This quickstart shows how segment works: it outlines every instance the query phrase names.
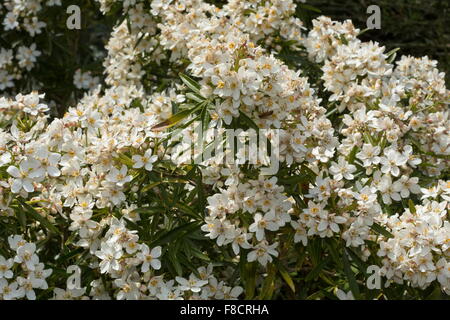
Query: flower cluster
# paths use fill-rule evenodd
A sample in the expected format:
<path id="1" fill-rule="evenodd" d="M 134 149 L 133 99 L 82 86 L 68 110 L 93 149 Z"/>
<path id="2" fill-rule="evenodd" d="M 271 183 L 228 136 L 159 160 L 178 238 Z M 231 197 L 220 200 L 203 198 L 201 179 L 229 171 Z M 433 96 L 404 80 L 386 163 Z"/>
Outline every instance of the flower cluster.
<path id="1" fill-rule="evenodd" d="M 75 72 L 74 77 L 74 84 L 78 89 L 91 90 L 95 89 L 95 88 L 99 83 L 100 82 L 99 77 L 93 77 L 90 71 L 84 72 L 83 72 L 79 69 Z"/>
<path id="2" fill-rule="evenodd" d="M 20 1 L 6 0 L 0 6 L 0 16 L 2 24 L 3 32 L 17 32 L 24 31 L 33 39 L 36 35 L 41 34 L 46 26 L 45 22 L 39 20 L 38 15 L 45 5 L 48 7 L 61 5 L 61 0 L 51 0 L 47 1 L 41 0 Z M 35 66 L 38 58 L 42 53 L 37 47 L 36 43 L 24 44 L 19 45 L 20 41 L 9 48 L 0 47 L 0 91 L 14 87 L 15 80 L 20 80 L 25 72 L 32 70 Z"/>
<path id="3" fill-rule="evenodd" d="M 30 300 L 35 300 L 36 296 L 35 289 L 44 290 L 49 289 L 46 279 L 52 274 L 52 269 L 45 269 L 44 263 L 40 262 L 37 253 L 38 251 L 35 243 L 25 241 L 21 235 L 13 235 L 8 238 L 8 243 L 10 248 L 15 254 L 13 258 L 6 259 L 0 254 L 0 298 L 3 300 L 13 300 L 23 298 Z"/>
<path id="4" fill-rule="evenodd" d="M 262 265 L 266 265 L 268 261 L 272 261 L 272 256 L 279 256 L 276 250 L 277 242 L 272 243 L 272 237 L 266 236 L 266 232 L 275 232 L 292 220 L 289 214 L 292 206 L 290 201 L 283 193 L 283 187 L 277 185 L 275 177 L 268 179 L 250 180 L 245 183 L 234 184 L 225 190 L 208 198 L 208 204 L 209 216 L 205 219 L 206 224 L 202 226 L 202 230 L 206 232 L 209 238 L 214 239 L 219 246 L 230 244 L 236 256 L 240 253 L 241 248 L 251 250 L 247 257 L 248 261 L 258 260 Z M 243 212 L 247 215 L 252 224 L 241 225 Z"/>
<path id="5" fill-rule="evenodd" d="M 414 287 L 427 288 L 433 281 L 437 280 L 445 292 L 450 293 L 450 263 L 445 256 L 449 249 L 449 222 L 445 219 L 448 215 L 447 202 L 431 201 L 427 199 L 420 205 L 405 210 L 401 215 L 397 214 L 386 218 L 386 223 L 394 237 L 380 241 L 380 248 L 377 254 L 383 258 L 381 272 L 388 280 L 400 283 L 407 281 Z M 448 185 L 445 190 L 448 195 Z"/>
<path id="6" fill-rule="evenodd" d="M 437 290 L 449 295 L 449 189 L 450 124 L 448 108 L 450 93 L 434 61 L 424 58 L 402 57 L 394 64 L 394 52 L 387 53 L 378 43 L 360 41 L 351 20 L 339 23 L 322 16 L 313 21 L 313 29 L 303 34 L 303 24 L 296 16 L 297 7 L 293 1 L 230 1 L 221 8 L 200 0 L 98 1 L 104 15 L 119 8 L 126 18 L 116 25 L 106 46 L 108 54 L 104 62 L 106 88 L 90 72 L 75 71 L 74 85 L 88 92 L 60 118 L 51 119 L 44 94 L 36 92 L 0 98 L 0 220 L 10 245 L 0 243 L 0 299 L 36 298 L 35 290 L 45 299 L 233 299 L 245 297 L 284 297 L 302 283 L 303 295 L 319 298 L 334 292 L 340 299 L 367 298 L 372 294 L 362 289 L 367 265 L 378 265 L 391 288 L 378 292 L 386 298 L 407 296 L 406 287 Z M 265 161 L 224 161 L 235 150 L 215 151 L 213 157 L 194 162 L 187 150 L 212 146 L 229 129 L 265 134 L 278 164 L 278 171 L 264 176 Z M 314 84 L 306 69 L 295 69 L 280 52 L 307 56 L 320 74 Z M 25 51 L 17 58 L 13 51 L 0 49 L 0 86 L 13 87 L 12 79 L 1 81 L 2 70 L 12 68 L 14 56 L 26 69 Z M 246 160 L 255 154 L 245 149 L 236 151 L 237 156 Z M 203 137 L 198 146 L 179 141 L 179 137 L 191 137 L 193 142 Z M 325 288 L 318 293 L 309 283 L 312 278 Z M 34 63 L 37 54 L 33 45 L 27 59 Z M 7 1 L 6 9 L 14 13 L 13 5 L 20 2 Z M 200 134 L 189 125 L 199 121 Z"/>

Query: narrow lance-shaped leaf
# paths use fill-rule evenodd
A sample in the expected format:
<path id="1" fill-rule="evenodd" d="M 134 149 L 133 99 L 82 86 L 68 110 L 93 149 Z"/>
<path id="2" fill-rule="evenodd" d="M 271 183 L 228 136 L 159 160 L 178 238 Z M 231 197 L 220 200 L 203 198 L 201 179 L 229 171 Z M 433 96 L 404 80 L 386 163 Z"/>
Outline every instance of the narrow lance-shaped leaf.
<path id="1" fill-rule="evenodd" d="M 380 225 L 376 223 L 373 223 L 371 227 L 371 229 L 379 234 L 380 234 L 388 238 L 392 238 L 394 237 L 390 232 Z"/>
<path id="2" fill-rule="evenodd" d="M 181 73 L 179 75 L 183 83 L 191 90 L 195 93 L 201 96 L 200 93 L 200 84 L 185 74 Z"/>
<path id="3" fill-rule="evenodd" d="M 41 215 L 32 207 L 25 202 L 21 200 L 18 201 L 22 204 L 22 205 L 26 213 L 32 218 L 40 222 L 40 224 L 50 231 L 54 233 L 59 234 L 60 232 L 53 224 Z"/>
<path id="4" fill-rule="evenodd" d="M 187 109 L 179 112 L 168 119 L 161 122 L 157 124 L 150 129 L 153 131 L 161 131 L 172 127 L 176 125 L 199 109 L 202 105 L 202 103 L 201 103 L 190 109 Z"/>
<path id="5" fill-rule="evenodd" d="M 344 249 L 343 255 L 344 271 L 345 273 L 349 282 L 349 286 L 351 291 L 353 294 L 354 298 L 358 298 L 360 293 L 358 285 L 356 281 L 355 275 L 351 269 L 351 266 L 345 248 Z"/>

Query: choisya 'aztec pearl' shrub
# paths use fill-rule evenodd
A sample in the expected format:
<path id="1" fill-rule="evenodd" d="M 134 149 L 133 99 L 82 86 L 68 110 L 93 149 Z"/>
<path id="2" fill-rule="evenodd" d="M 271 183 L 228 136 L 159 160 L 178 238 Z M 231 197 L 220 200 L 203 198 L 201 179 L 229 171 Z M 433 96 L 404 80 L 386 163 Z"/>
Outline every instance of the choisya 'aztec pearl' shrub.
<path id="1" fill-rule="evenodd" d="M 51 119 L 44 92 L 25 92 L 0 97 L 0 299 L 218 299 L 269 298 L 295 299 L 312 298 L 417 299 L 450 294 L 449 158 L 450 154 L 449 90 L 445 87 L 444 74 L 436 70 L 436 61 L 406 56 L 399 58 L 376 42 L 361 42 L 351 21 L 335 22 L 323 16 L 313 21 L 313 28 L 308 31 L 297 17 L 294 1 L 230 1 L 221 8 L 199 0 L 110 1 L 98 0 L 103 15 L 122 9 L 126 19 L 117 23 L 106 46 L 104 86 L 95 86 L 100 80 L 78 70 L 74 76 L 76 87 L 91 90 L 61 118 Z M 189 124 L 199 121 L 206 146 L 229 129 L 276 130 L 279 138 L 279 170 L 271 175 L 261 174 L 268 163 L 226 163 L 222 152 L 200 162 L 183 159 L 183 137 L 199 135 Z M 33 46 L 15 51 L 0 50 L 0 90 L 12 88 L 23 67 L 30 71 L 40 53 Z M 23 10 L 8 1 L 3 28 L 39 32 L 41 24 Z M 368 266 L 376 266 L 382 285 L 374 289 L 368 285 Z M 46 5 L 57 5 L 60 1 L 47 1 Z"/>

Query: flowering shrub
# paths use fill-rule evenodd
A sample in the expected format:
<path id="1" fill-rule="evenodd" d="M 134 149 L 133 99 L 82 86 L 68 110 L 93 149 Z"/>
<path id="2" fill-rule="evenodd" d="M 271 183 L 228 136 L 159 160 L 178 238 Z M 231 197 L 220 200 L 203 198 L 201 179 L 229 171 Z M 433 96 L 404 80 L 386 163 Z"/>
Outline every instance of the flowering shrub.
<path id="1" fill-rule="evenodd" d="M 61 118 L 51 119 L 44 91 L 0 97 L 0 299 L 249 299 L 253 298 L 312 299 L 320 298 L 409 299 L 440 297 L 450 294 L 450 228 L 449 219 L 450 183 L 449 172 L 450 150 L 449 91 L 433 60 L 403 56 L 396 61 L 396 51 L 388 52 L 378 43 L 360 41 L 352 21 L 336 22 L 323 16 L 313 21 L 313 28 L 307 31 L 295 13 L 306 8 L 291 1 L 230 1 L 221 7 L 199 0 L 108 1 L 98 0 L 102 14 L 121 12 L 125 18 L 118 21 L 106 46 L 104 86 L 96 86 L 102 80 L 88 72 L 75 71 L 73 80 L 78 89 L 90 90 Z M 252 150 L 226 150 L 197 161 L 184 152 L 192 147 L 179 139 L 194 136 L 205 149 L 214 141 L 223 142 L 223 132 L 240 129 L 260 133 L 267 129 L 268 150 L 277 155 L 278 171 L 267 175 L 268 161 L 223 161 L 236 151 L 240 159 L 252 158 Z M 38 56 L 32 47 L 28 59 L 3 49 L 0 70 L 8 80 L 0 82 L 0 89 L 12 88 L 21 68 L 32 68 Z M 24 28 L 38 33 L 40 22 L 31 18 L 17 2 L 7 2 L 4 28 Z M 374 289 L 370 284 L 369 267 L 375 266 L 382 285 Z M 191 124 L 199 123 L 202 140 Z M 60 3 L 48 0 L 46 6 Z"/>

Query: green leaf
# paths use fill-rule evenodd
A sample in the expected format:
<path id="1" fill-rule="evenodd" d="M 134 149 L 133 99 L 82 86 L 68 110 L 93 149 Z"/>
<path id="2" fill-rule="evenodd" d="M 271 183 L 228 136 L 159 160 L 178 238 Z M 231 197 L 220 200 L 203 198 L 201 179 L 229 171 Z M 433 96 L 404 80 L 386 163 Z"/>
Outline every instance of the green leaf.
<path id="1" fill-rule="evenodd" d="M 315 181 L 316 177 L 317 176 L 315 172 L 311 170 L 308 166 L 304 165 L 303 164 L 301 168 L 302 174 L 304 174 L 309 178 L 309 182 L 311 182 Z"/>
<path id="2" fill-rule="evenodd" d="M 442 300 L 443 298 L 446 299 L 442 296 L 444 296 L 439 286 L 437 284 L 434 289 L 430 295 L 425 298 L 427 300 Z"/>
<path id="3" fill-rule="evenodd" d="M 16 211 L 16 214 L 18 219 L 21 226 L 25 231 L 26 228 L 26 215 L 24 211 L 20 208 L 19 207 Z"/>
<path id="4" fill-rule="evenodd" d="M 340 252 L 337 247 L 336 241 L 333 239 L 327 239 L 327 241 L 325 241 L 325 244 L 328 249 L 328 252 L 333 260 L 336 264 L 337 266 L 342 267 L 342 260 L 340 256 Z"/>
<path id="5" fill-rule="evenodd" d="M 25 210 L 25 211 L 29 216 L 35 220 L 39 221 L 42 226 L 43 226 L 48 230 L 54 233 L 59 234 L 60 234 L 60 231 L 51 223 L 45 218 L 40 215 L 36 210 L 25 202 L 21 200 L 19 200 Z"/>
<path id="6" fill-rule="evenodd" d="M 390 51 L 386 54 L 387 56 L 387 61 L 388 63 L 392 63 L 395 59 L 397 55 L 397 51 L 401 49 L 400 48 L 396 48 Z"/>
<path id="7" fill-rule="evenodd" d="M 278 183 L 286 185 L 293 185 L 298 183 L 302 183 L 311 182 L 311 177 L 305 174 L 303 175 L 297 175 L 285 177 L 278 178 Z"/>
<path id="8" fill-rule="evenodd" d="M 164 211 L 164 208 L 162 207 L 140 207 L 142 208 L 137 208 L 132 211 L 141 214 L 146 214 L 151 215 Z"/>
<path id="9" fill-rule="evenodd" d="M 196 186 L 198 198 L 199 203 L 200 207 L 204 207 L 204 206 L 206 203 L 206 193 L 204 189 L 202 173 L 200 169 L 201 168 L 197 168 Z"/>
<path id="10" fill-rule="evenodd" d="M 168 253 L 168 257 L 175 271 L 176 275 L 181 276 L 182 276 L 183 273 L 181 265 L 179 262 L 178 258 L 176 257 L 175 250 L 169 250 Z"/>
<path id="11" fill-rule="evenodd" d="M 305 282 L 308 282 L 317 278 L 322 269 L 323 269 L 328 262 L 329 258 L 327 257 L 323 259 L 322 259 L 305 278 Z"/>
<path id="12" fill-rule="evenodd" d="M 319 9 L 313 6 L 306 4 L 300 3 L 296 5 L 301 8 L 306 10 L 311 11 L 318 13 L 322 13 L 323 12 Z"/>
<path id="13" fill-rule="evenodd" d="M 410 198 L 408 202 L 409 209 L 412 214 L 416 214 L 416 209 L 414 203 Z"/>
<path id="14" fill-rule="evenodd" d="M 240 119 L 242 119 L 249 127 L 254 129 L 258 132 L 259 132 L 259 128 L 255 122 L 244 113 L 245 112 L 240 111 Z"/>
<path id="15" fill-rule="evenodd" d="M 117 154 L 119 155 L 119 156 L 118 160 L 122 163 L 129 167 L 132 167 L 134 164 L 133 160 L 124 154 L 122 153 Z"/>
<path id="16" fill-rule="evenodd" d="M 163 183 L 162 181 L 158 181 L 156 182 L 155 182 L 145 186 L 140 192 L 144 193 L 148 191 L 162 183 Z"/>
<path id="17" fill-rule="evenodd" d="M 348 248 L 347 247 L 347 252 L 350 256 L 353 262 L 355 262 L 358 267 L 359 271 L 365 275 L 366 277 L 367 273 L 367 268 L 362 259 L 352 250 Z"/>
<path id="18" fill-rule="evenodd" d="M 180 203 L 177 203 L 173 206 L 178 209 L 182 212 L 196 219 L 202 219 L 201 215 L 198 213 L 197 213 L 192 209 L 188 206 L 184 204 Z"/>
<path id="19" fill-rule="evenodd" d="M 250 263 L 246 262 L 248 263 L 245 263 L 243 268 L 245 272 L 241 273 L 244 280 L 245 286 L 245 299 L 249 300 L 253 299 L 255 293 L 256 285 L 256 276 L 257 278 L 256 268 L 257 266 L 255 262 Z"/>
<path id="20" fill-rule="evenodd" d="M 202 97 L 194 93 L 189 92 L 189 93 L 186 94 L 186 97 L 191 100 L 195 101 L 199 103 L 203 102 L 205 99 Z"/>
<path id="21" fill-rule="evenodd" d="M 358 37 L 367 32 L 373 29 L 370 28 L 367 28 L 359 32 L 358 36 L 357 34 Z"/>
<path id="22" fill-rule="evenodd" d="M 78 249 L 68 251 L 66 254 L 60 256 L 55 260 L 60 264 L 62 264 L 62 262 L 69 260 L 79 254 L 81 254 L 85 252 L 86 251 L 82 248 L 76 248 Z"/>
<path id="23" fill-rule="evenodd" d="M 200 116 L 202 124 L 202 130 L 205 131 L 207 130 L 211 119 L 210 114 L 208 110 L 208 103 L 207 105 L 206 103 L 201 112 L 201 116 Z"/>
<path id="24" fill-rule="evenodd" d="M 199 83 L 185 74 L 181 73 L 179 75 L 182 81 L 188 88 L 201 97 L 200 93 L 200 89 L 201 87 Z"/>
<path id="25" fill-rule="evenodd" d="M 347 161 L 351 164 L 353 164 L 355 160 L 357 151 L 358 151 L 358 147 L 355 145 L 348 156 L 348 160 Z"/>
<path id="26" fill-rule="evenodd" d="M 199 227 L 199 222 L 197 221 L 193 221 L 195 222 L 190 222 L 180 226 L 170 231 L 162 236 L 151 244 L 151 247 L 164 244 L 170 242 L 175 239 L 178 238 L 182 237 L 187 233 L 191 232 Z"/>
<path id="27" fill-rule="evenodd" d="M 295 285 L 291 277 L 284 267 L 281 263 L 279 263 L 277 264 L 278 270 L 282 277 L 285 281 L 288 286 L 289 286 L 293 293 L 295 293 Z"/>
<path id="28" fill-rule="evenodd" d="M 344 271 L 345 273 L 349 282 L 349 286 L 351 291 L 352 292 L 355 299 L 358 299 L 360 294 L 358 285 L 356 281 L 355 275 L 351 269 L 350 263 L 347 254 L 345 247 L 344 249 L 343 259 Z"/>
<path id="29" fill-rule="evenodd" d="M 191 252 L 194 257 L 198 257 L 197 258 L 208 262 L 211 261 L 209 257 L 198 249 L 199 248 L 193 247 L 191 247 Z"/>
<path id="30" fill-rule="evenodd" d="M 340 38 L 341 42 L 345 45 L 348 45 L 349 43 L 348 41 L 343 34 L 341 34 L 339 40 Z"/>
<path id="31" fill-rule="evenodd" d="M 73 241 L 76 237 L 79 234 L 76 232 L 72 232 L 72 233 L 65 242 L 65 244 L 64 242 L 65 246 L 67 246 L 73 243 Z"/>
<path id="32" fill-rule="evenodd" d="M 379 234 L 380 234 L 388 238 L 392 238 L 394 237 L 387 229 L 382 226 L 376 223 L 373 223 L 371 227 L 371 229 Z"/>
<path id="33" fill-rule="evenodd" d="M 185 110 L 179 112 L 168 119 L 157 124 L 150 129 L 153 131 L 159 131 L 164 130 L 170 128 L 174 126 L 186 118 L 190 115 L 195 113 L 196 111 L 200 109 L 205 105 L 206 101 L 204 101 L 200 103 L 189 109 L 185 109 Z M 189 122 L 193 122 L 193 119 L 192 121 Z"/>
<path id="34" fill-rule="evenodd" d="M 267 275 L 264 281 L 260 292 L 259 299 L 262 300 L 268 300 L 272 297 L 274 289 L 274 283 L 277 269 L 271 263 L 267 265 Z"/>
<path id="35" fill-rule="evenodd" d="M 150 129 L 153 131 L 157 131 L 164 130 L 170 128 L 174 126 L 186 118 L 190 115 L 195 111 L 196 111 L 197 107 L 195 107 L 190 109 L 184 110 L 174 115 L 168 119 L 161 122 L 157 124 Z"/>

